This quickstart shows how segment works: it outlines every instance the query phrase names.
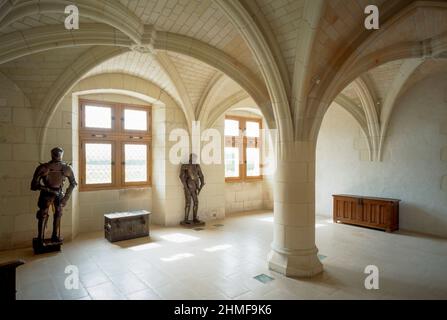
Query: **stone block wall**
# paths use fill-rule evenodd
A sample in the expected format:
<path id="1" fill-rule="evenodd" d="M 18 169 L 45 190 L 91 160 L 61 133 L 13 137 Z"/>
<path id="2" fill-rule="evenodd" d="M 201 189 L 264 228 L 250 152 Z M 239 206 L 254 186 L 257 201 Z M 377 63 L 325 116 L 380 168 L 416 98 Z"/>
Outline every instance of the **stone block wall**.
<path id="1" fill-rule="evenodd" d="M 78 199 L 77 200 L 78 209 L 79 229 L 80 232 L 85 232 L 103 230 L 104 226 L 104 214 L 115 212 L 134 210 L 152 210 L 152 192 L 151 188 L 140 188 L 138 189 L 108 190 L 102 191 L 97 191 L 77 192 Z M 63 105 L 65 100 L 72 102 L 73 114 L 79 115 L 77 114 L 79 99 L 86 99 L 98 101 L 106 101 L 120 103 L 126 103 L 140 105 L 147 105 L 147 102 L 132 97 L 115 94 L 95 94 L 76 96 L 71 100 L 70 93 L 61 105 Z M 73 140 L 78 140 L 78 124 L 74 124 L 70 130 L 73 134 Z M 75 156 L 74 168 L 77 172 L 79 167 L 78 162 L 79 156 Z M 77 152 L 79 143 L 73 143 L 73 152 Z"/>
<path id="2" fill-rule="evenodd" d="M 400 228 L 445 237 L 447 236 L 447 163 L 445 159 L 446 137 L 443 130 L 447 117 L 447 105 L 444 98 L 447 80 L 445 73 L 418 82 L 398 99 L 394 109 L 384 150 L 383 162 L 364 161 L 358 156 L 357 141 L 360 129 L 353 119 L 342 109 L 334 105 L 329 108 L 323 122 L 317 143 L 316 186 L 316 214 L 329 217 L 332 215 L 332 194 L 354 194 L 401 199 L 400 210 Z"/>
<path id="3" fill-rule="evenodd" d="M 123 77 L 132 77 L 116 74 L 103 74 L 90 77 L 83 80 L 65 95 L 51 115 L 43 115 L 39 108 L 33 107 L 26 97 L 17 86 L 0 74 L 0 250 L 21 247 L 30 247 L 32 238 L 36 236 L 37 224 L 36 217 L 38 192 L 32 192 L 29 188 L 33 173 L 39 162 L 50 160 L 50 150 L 56 146 L 60 146 L 65 149 L 64 160 L 71 163 L 76 177 L 79 182 L 79 151 L 78 112 L 79 98 L 86 98 L 94 100 L 144 104 L 149 102 L 140 99 L 142 93 L 148 97 L 154 97 L 152 112 L 153 117 L 152 144 L 152 184 L 150 188 L 119 190 L 80 192 L 78 187 L 64 210 L 61 233 L 67 241 L 74 238 L 78 233 L 103 230 L 103 214 L 111 212 L 142 209 L 152 211 L 152 223 L 167 226 L 177 225 L 184 217 L 184 193 L 179 177 L 180 164 L 170 162 L 169 151 L 177 141 L 169 141 L 169 136 L 172 130 L 181 128 L 186 132 L 190 131 L 183 112 L 173 99 L 159 88 L 142 79 L 134 77 L 127 82 Z M 199 197 L 199 217 L 206 221 L 225 217 L 225 214 L 239 211 L 271 208 L 273 204 L 269 177 L 256 183 L 226 184 L 224 176 L 224 162 L 217 164 L 202 164 L 206 185 Z M 41 120 L 49 116 L 50 120 L 43 140 L 40 139 L 42 133 Z M 212 127 L 223 135 L 224 125 L 223 118 Z M 122 94 L 123 89 L 138 92 L 140 95 L 130 96 Z M 113 93 L 112 84 L 121 90 Z M 102 93 L 98 88 L 107 89 Z M 202 142 L 202 146 L 208 142 Z"/>
<path id="4" fill-rule="evenodd" d="M 266 172 L 264 175 L 262 180 L 258 181 L 230 182 L 225 184 L 225 212 L 228 214 L 246 211 L 263 210 L 273 210 L 273 172 Z M 268 163 L 274 157 L 274 153 L 270 151 L 272 141 L 268 140 L 269 136 L 266 134 L 262 143 L 264 163 Z M 259 117 L 259 115 L 251 112 L 243 111 L 230 111 L 229 115 L 253 117 Z M 224 124 L 224 117 L 221 117 L 217 123 Z M 263 121 L 262 127 L 267 128 L 265 121 Z"/>
<path id="5" fill-rule="evenodd" d="M 39 120 L 43 114 L 30 104 L 26 96 L 22 93 L 21 89 L 0 74 L 0 158 L 0 250 L 4 249 L 30 246 L 33 237 L 37 236 L 37 221 L 36 217 L 38 193 L 30 191 L 30 184 L 35 168 L 39 165 L 40 157 L 39 135 L 40 131 Z M 49 151 L 56 144 L 62 146 L 65 150 L 64 158 L 68 162 L 73 161 L 71 128 L 72 116 L 71 104 L 65 104 L 56 111 L 48 129 L 51 134 L 50 144 L 44 147 L 44 154 L 47 160 L 51 160 Z M 61 232 L 67 240 L 72 239 L 73 207 L 73 201 L 70 201 L 65 208 L 61 226 Z"/>
<path id="6" fill-rule="evenodd" d="M 226 213 L 233 213 L 245 211 L 259 210 L 264 208 L 263 181 L 256 181 L 251 182 L 229 183 L 225 184 L 225 195 L 226 205 L 225 207 Z"/>

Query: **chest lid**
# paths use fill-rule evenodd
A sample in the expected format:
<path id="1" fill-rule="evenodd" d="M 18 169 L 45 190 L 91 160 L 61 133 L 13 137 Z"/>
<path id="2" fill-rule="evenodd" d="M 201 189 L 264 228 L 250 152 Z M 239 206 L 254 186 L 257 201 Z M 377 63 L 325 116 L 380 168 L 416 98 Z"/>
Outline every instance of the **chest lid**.
<path id="1" fill-rule="evenodd" d="M 151 213 L 145 210 L 137 210 L 139 211 L 120 212 L 106 214 L 103 216 L 109 219 L 115 219 L 132 218 L 149 215 Z"/>

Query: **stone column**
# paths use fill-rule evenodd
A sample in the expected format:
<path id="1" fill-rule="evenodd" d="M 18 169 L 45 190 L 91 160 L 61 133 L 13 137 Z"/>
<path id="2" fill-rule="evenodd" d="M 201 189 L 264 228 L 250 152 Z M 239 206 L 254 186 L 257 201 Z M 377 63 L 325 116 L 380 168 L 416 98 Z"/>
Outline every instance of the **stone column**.
<path id="1" fill-rule="evenodd" d="M 290 143 L 281 143 L 278 148 L 277 163 L 274 184 L 274 235 L 268 259 L 270 269 L 288 276 L 303 277 L 310 277 L 322 272 L 323 268 L 317 256 L 318 250 L 315 244 L 315 154 L 316 142 L 292 142 Z"/>

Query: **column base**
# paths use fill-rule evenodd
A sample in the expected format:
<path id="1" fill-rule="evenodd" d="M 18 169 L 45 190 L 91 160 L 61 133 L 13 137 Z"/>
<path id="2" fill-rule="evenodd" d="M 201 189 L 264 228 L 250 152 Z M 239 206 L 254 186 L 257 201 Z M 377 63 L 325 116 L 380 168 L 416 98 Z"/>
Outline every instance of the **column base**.
<path id="1" fill-rule="evenodd" d="M 287 252 L 283 250 L 272 249 L 268 256 L 269 269 L 282 274 L 288 277 L 304 277 L 309 278 L 323 272 L 323 266 L 317 255 L 318 251 L 316 248 L 313 250 L 308 250 L 298 251 L 298 250 Z"/>

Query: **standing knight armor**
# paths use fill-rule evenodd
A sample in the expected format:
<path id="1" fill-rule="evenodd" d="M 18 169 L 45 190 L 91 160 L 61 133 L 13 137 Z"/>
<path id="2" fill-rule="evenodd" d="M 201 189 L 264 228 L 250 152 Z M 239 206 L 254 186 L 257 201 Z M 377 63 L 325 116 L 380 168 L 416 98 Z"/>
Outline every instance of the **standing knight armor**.
<path id="1" fill-rule="evenodd" d="M 38 201 L 38 209 L 36 216 L 38 220 L 38 242 L 43 243 L 45 239 L 45 231 L 49 215 L 49 209 L 52 204 L 54 209 L 53 227 L 51 239 L 52 242 L 62 242 L 60 235 L 60 224 L 63 208 L 69 200 L 73 190 L 77 185 L 71 166 L 62 161 L 64 150 L 58 147 L 51 150 L 52 161 L 39 165 L 36 169 L 31 184 L 31 190 L 36 191 L 40 191 L 40 195 Z M 65 179 L 68 179 L 69 185 L 64 194 L 63 189 Z"/>
<path id="2" fill-rule="evenodd" d="M 197 157 L 195 154 L 191 154 L 189 159 L 189 163 L 181 165 L 180 175 L 180 179 L 184 187 L 185 201 L 185 215 L 184 224 L 191 224 L 189 220 L 189 215 L 191 204 L 191 198 L 193 201 L 193 217 L 192 224 L 199 224 L 202 223 L 198 218 L 198 204 L 199 206 L 198 195 L 200 194 L 201 190 L 205 184 L 204 177 L 200 165 L 195 162 Z"/>

